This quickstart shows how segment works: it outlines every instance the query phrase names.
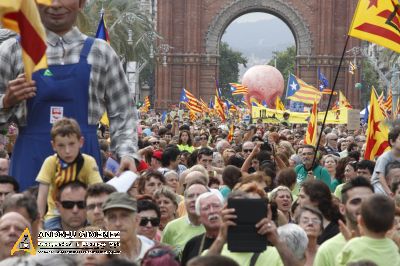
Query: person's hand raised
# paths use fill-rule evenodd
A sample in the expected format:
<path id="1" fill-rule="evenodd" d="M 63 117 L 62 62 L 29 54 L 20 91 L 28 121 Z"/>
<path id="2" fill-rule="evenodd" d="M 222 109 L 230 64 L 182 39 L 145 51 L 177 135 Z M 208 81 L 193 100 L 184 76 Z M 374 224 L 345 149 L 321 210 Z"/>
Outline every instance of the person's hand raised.
<path id="1" fill-rule="evenodd" d="M 274 245 L 279 241 L 279 235 L 277 231 L 277 228 L 275 224 L 272 220 L 272 212 L 269 204 L 268 203 L 267 210 L 267 217 L 264 218 L 256 224 L 257 232 L 262 235 L 266 235 L 267 239 Z"/>
<path id="2" fill-rule="evenodd" d="M 8 85 L 6 89 L 5 95 L 3 99 L 3 107 L 7 109 L 12 107 L 18 104 L 23 101 L 36 96 L 36 92 L 35 81 L 28 81 L 25 76 L 25 74 L 20 74 L 16 79 L 9 81 Z"/>

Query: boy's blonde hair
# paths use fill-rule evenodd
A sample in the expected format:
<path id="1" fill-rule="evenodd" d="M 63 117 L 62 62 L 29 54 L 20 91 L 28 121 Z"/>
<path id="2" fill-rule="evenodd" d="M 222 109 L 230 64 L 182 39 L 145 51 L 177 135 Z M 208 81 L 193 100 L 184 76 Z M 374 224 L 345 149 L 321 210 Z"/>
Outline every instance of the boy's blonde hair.
<path id="1" fill-rule="evenodd" d="M 64 137 L 67 136 L 71 136 L 69 135 L 75 134 L 79 140 L 81 137 L 81 132 L 80 127 L 76 120 L 72 118 L 63 118 L 59 120 L 58 120 L 54 123 L 50 133 L 51 134 L 51 138 L 54 142 L 55 137 L 58 136 Z"/>

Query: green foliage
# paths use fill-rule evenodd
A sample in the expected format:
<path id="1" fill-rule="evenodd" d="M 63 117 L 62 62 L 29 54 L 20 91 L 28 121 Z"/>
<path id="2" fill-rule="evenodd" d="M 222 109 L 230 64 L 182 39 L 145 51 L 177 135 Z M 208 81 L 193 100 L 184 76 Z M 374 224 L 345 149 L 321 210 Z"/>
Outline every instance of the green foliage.
<path id="1" fill-rule="evenodd" d="M 363 59 L 362 64 L 362 71 L 361 78 L 362 82 L 361 101 L 364 104 L 370 100 L 370 95 L 372 87 L 373 85 L 379 94 L 381 93 L 383 89 L 379 85 L 379 76 L 377 72 L 375 70 L 373 66 L 368 59 Z"/>
<path id="2" fill-rule="evenodd" d="M 278 52 L 273 52 L 274 56 L 274 58 L 269 61 L 267 65 L 275 66 L 275 58 L 276 60 L 276 67 L 282 74 L 284 79 L 285 85 L 285 89 L 287 85 L 287 83 L 286 85 L 290 73 L 294 73 L 295 71 L 296 52 L 296 48 L 295 46 L 291 46 L 286 49 L 286 50 Z"/>
<path id="3" fill-rule="evenodd" d="M 239 74 L 239 64 L 246 66 L 247 62 L 247 58 L 243 56 L 241 52 L 234 51 L 227 43 L 221 41 L 219 49 L 220 58 L 219 63 L 219 80 L 218 78 L 219 85 L 222 89 L 222 93 L 225 97 L 230 95 L 229 90 L 229 83 L 235 82 L 234 83 L 238 82 Z"/>
<path id="4" fill-rule="evenodd" d="M 144 14 L 140 12 L 139 1 L 135 0 L 125 1 L 127 0 L 104 0 L 102 1 L 89 1 L 86 5 L 83 11 L 79 14 L 77 24 L 82 32 L 90 36 L 95 36 L 100 17 L 100 11 L 103 5 L 105 12 L 104 16 L 108 29 L 110 40 L 110 44 L 121 58 L 127 61 L 138 61 L 149 60 L 151 43 L 155 43 L 155 39 L 159 37 L 155 31 L 153 24 L 150 18 Z M 132 30 L 132 44 L 128 44 L 128 30 Z"/>

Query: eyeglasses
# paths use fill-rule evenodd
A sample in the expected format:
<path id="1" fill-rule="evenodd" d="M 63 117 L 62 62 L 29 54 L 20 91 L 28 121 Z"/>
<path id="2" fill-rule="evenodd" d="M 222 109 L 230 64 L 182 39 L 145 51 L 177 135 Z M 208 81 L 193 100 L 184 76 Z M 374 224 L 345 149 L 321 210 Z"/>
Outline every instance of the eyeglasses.
<path id="1" fill-rule="evenodd" d="M 150 250 L 149 250 L 147 254 L 147 257 L 152 258 L 156 258 L 161 257 L 167 254 L 168 254 L 176 260 L 178 260 L 178 255 L 176 254 L 171 250 L 167 248 L 154 248 Z"/>
<path id="2" fill-rule="evenodd" d="M 243 149 L 244 154 L 245 153 L 252 152 L 252 149 Z"/>
<path id="3" fill-rule="evenodd" d="M 331 139 L 329 140 L 337 141 L 339 139 L 335 138 L 337 139 Z"/>
<path id="4" fill-rule="evenodd" d="M 207 137 L 201 137 L 198 139 L 203 140 L 207 140 Z"/>
<path id="5" fill-rule="evenodd" d="M 311 219 L 306 217 L 302 217 L 300 220 L 300 222 L 304 224 L 308 224 L 311 223 L 315 225 L 319 225 L 321 224 L 321 220 L 317 218 L 313 218 Z"/>
<path id="6" fill-rule="evenodd" d="M 80 209 L 82 209 L 86 208 L 86 204 L 85 201 L 61 201 L 61 204 L 64 209 L 73 209 L 75 205 Z"/>
<path id="7" fill-rule="evenodd" d="M 160 219 L 156 217 L 142 217 L 140 221 L 140 226 L 145 226 L 150 222 L 153 227 L 159 226 L 160 224 Z"/>

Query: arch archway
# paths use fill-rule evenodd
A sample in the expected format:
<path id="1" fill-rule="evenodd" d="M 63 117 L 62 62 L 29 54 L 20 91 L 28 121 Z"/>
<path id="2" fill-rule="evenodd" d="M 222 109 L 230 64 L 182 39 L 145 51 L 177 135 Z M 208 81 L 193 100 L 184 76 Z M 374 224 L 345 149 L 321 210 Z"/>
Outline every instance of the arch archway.
<path id="1" fill-rule="evenodd" d="M 208 101 L 215 94 L 215 82 L 218 76 L 218 68 L 219 60 L 218 49 L 224 30 L 234 19 L 244 14 L 252 12 L 265 12 L 276 16 L 286 23 L 294 35 L 297 50 L 296 65 L 295 73 L 305 81 L 315 86 L 318 84 L 317 69 L 320 68 L 332 85 L 347 34 L 357 2 L 356 0 L 312 0 L 308 1 L 298 0 L 285 1 L 281 0 L 198 0 L 194 1 L 180 0 L 157 1 L 157 30 L 164 39 L 158 40 L 157 45 L 167 44 L 173 48 L 163 53 L 159 51 L 156 69 L 156 99 L 155 106 L 160 109 L 166 109 L 172 104 L 177 104 L 182 88 L 188 89 L 196 96 Z M 354 89 L 354 84 L 359 81 L 359 73 L 353 76 L 347 72 L 348 62 L 353 58 L 349 56 L 344 62 L 340 71 L 337 87 L 344 90 L 346 95 L 357 108 L 360 92 Z M 351 38 L 347 49 L 360 45 L 360 41 Z"/>
<path id="2" fill-rule="evenodd" d="M 206 52 L 209 54 L 218 54 L 221 38 L 225 30 L 233 20 L 245 14 L 255 12 L 262 12 L 269 13 L 279 18 L 287 24 L 291 30 L 296 41 L 297 53 L 300 55 L 309 56 L 313 48 L 311 32 L 307 24 L 296 11 L 295 9 L 288 5 L 286 1 L 277 0 L 273 1 L 256 0 L 238 1 L 238 0 L 231 3 L 230 5 L 225 7 L 212 21 L 207 32 L 206 39 Z"/>

